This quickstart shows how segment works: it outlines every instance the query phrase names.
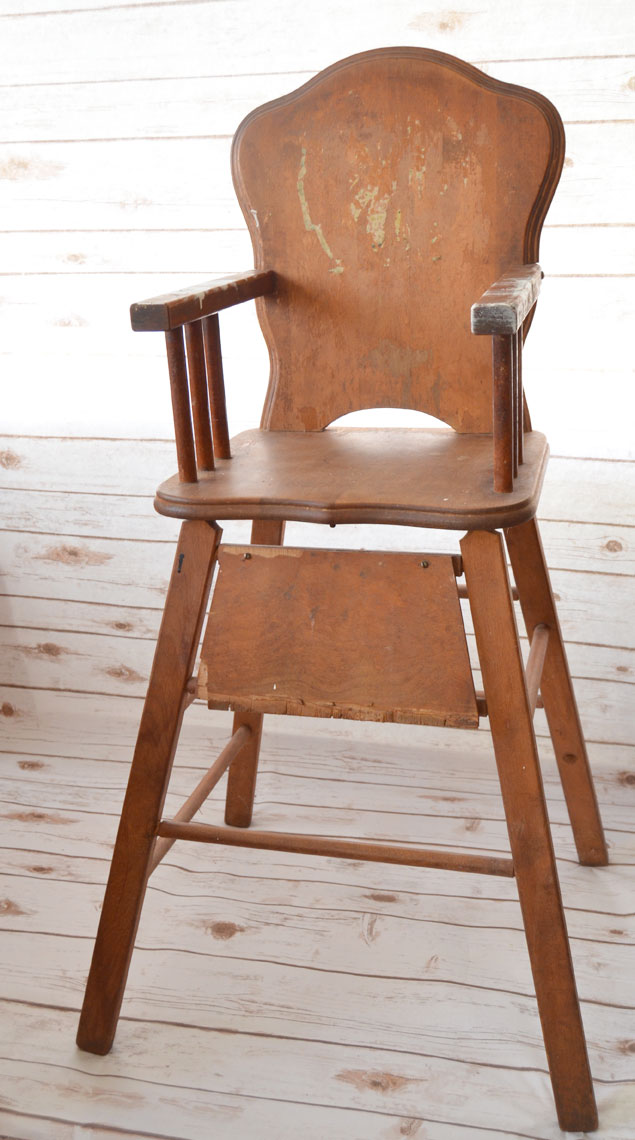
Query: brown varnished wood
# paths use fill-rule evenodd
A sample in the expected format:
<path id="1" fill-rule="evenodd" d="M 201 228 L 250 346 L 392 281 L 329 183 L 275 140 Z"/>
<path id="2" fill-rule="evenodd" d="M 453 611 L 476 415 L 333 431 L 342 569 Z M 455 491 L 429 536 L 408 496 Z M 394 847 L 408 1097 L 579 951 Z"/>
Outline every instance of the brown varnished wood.
<path id="1" fill-rule="evenodd" d="M 190 386 L 192 414 L 196 447 L 197 465 L 202 471 L 210 471 L 214 469 L 214 452 L 211 429 L 210 411 L 201 321 L 187 323 L 184 328 Z"/>
<path id="2" fill-rule="evenodd" d="M 535 515 L 549 452 L 544 435 L 536 432 L 525 435 L 525 460 L 513 491 L 504 496 L 494 492 L 492 480 L 492 447 L 489 435 L 467 436 L 445 429 L 385 429 L 331 428 L 321 433 L 248 431 L 232 439 L 232 461 L 217 461 L 217 471 L 207 478 L 202 472 L 196 486 L 183 486 L 176 477 L 164 482 L 157 491 L 155 506 L 160 513 L 175 517 L 293 519 L 303 521 L 396 523 L 456 529 L 510 527 Z"/>
<path id="3" fill-rule="evenodd" d="M 205 282 L 199 285 L 152 298 L 132 305 L 130 310 L 131 324 L 134 331 L 166 331 L 203 318 L 232 306 L 274 291 L 276 286 L 276 275 L 268 268 L 263 271 L 251 270 Z"/>
<path id="4" fill-rule="evenodd" d="M 538 703 L 539 692 L 545 657 L 547 651 L 550 633 L 549 627 L 543 624 L 539 624 L 534 628 L 531 638 L 530 651 L 526 666 L 526 682 L 530 711 L 534 713 Z"/>
<path id="5" fill-rule="evenodd" d="M 231 459 L 231 449 L 229 435 L 220 336 L 219 319 L 216 313 L 204 318 L 202 322 L 209 391 L 209 398 L 214 446 L 219 459 Z"/>
<path id="6" fill-rule="evenodd" d="M 564 1130 L 583 1131 L 596 1129 L 598 1120 L 545 800 L 502 540 L 498 533 L 472 532 L 461 543 L 472 614 L 523 919 L 559 1122 Z"/>
<path id="7" fill-rule="evenodd" d="M 252 735 L 250 727 L 243 724 L 235 731 L 227 744 L 196 787 L 173 818 L 173 822 L 189 822 L 206 801 L 216 785 L 249 741 Z M 153 872 L 173 845 L 174 839 L 158 838 L 154 846 L 149 874 Z"/>
<path id="8" fill-rule="evenodd" d="M 404 47 L 375 50 L 339 62 L 293 93 L 253 111 L 236 131 L 232 161 L 236 189 L 252 239 L 257 268 L 275 268 L 279 280 L 276 294 L 258 301 L 258 312 L 273 364 L 262 426 L 273 429 L 318 430 L 342 414 L 364 407 L 406 407 L 428 412 L 462 432 L 489 432 L 492 424 L 489 349 L 485 339 L 470 335 L 470 307 L 485 289 L 512 267 L 537 261 L 540 230 L 561 171 L 564 153 L 562 124 L 553 106 L 539 94 L 494 80 L 453 57 L 424 49 Z"/>
<path id="9" fill-rule="evenodd" d="M 206 523 L 189 521 L 182 526 L 147 693 L 115 847 L 77 1035 L 79 1048 L 99 1054 L 109 1052 L 114 1036 L 151 863 L 152 853 L 187 699 L 187 684 L 193 671 L 221 530 Z"/>
<path id="10" fill-rule="evenodd" d="M 183 334 L 182 329 L 166 332 L 166 345 L 175 432 L 175 438 L 180 482 L 187 484 L 197 482 L 197 471 L 189 396 L 188 379 Z"/>
<path id="11" fill-rule="evenodd" d="M 551 632 L 541 680 L 541 692 L 580 862 L 589 865 L 605 865 L 609 860 L 585 743 L 542 544 L 536 521 L 506 530 L 506 539 L 523 615 L 529 636 L 539 623 L 547 624 Z"/>
<path id="12" fill-rule="evenodd" d="M 244 711 L 478 728 L 478 712 L 451 556 L 319 550 L 282 547 L 221 546 L 219 553 L 219 570 L 201 654 L 198 694 L 206 696 L 210 707 Z"/>
<path id="13" fill-rule="evenodd" d="M 227 825 L 238 827 L 249 827 L 252 818 L 259 758 L 263 726 L 263 713 L 235 712 L 232 731 L 236 732 L 240 726 L 245 725 L 251 729 L 251 735 L 246 745 L 231 767 L 228 776 L 225 812 L 225 821 Z M 251 539 L 252 544 L 282 545 L 284 538 L 285 524 L 283 520 L 258 519 L 252 524 Z"/>
<path id="14" fill-rule="evenodd" d="M 159 835 L 174 841 L 179 838 L 209 843 L 223 843 L 233 846 L 289 852 L 302 854 L 452 870 L 509 877 L 514 875 L 513 860 L 499 856 L 485 856 L 468 852 L 457 852 L 345 839 L 312 835 L 245 830 L 198 823 L 180 823 L 175 820 L 163 820 L 159 826 Z"/>
<path id="15" fill-rule="evenodd" d="M 493 432 L 494 492 L 511 493 L 514 488 L 514 465 L 515 443 L 513 354 L 513 337 L 505 335 L 496 335 L 492 339 L 493 413 Z"/>

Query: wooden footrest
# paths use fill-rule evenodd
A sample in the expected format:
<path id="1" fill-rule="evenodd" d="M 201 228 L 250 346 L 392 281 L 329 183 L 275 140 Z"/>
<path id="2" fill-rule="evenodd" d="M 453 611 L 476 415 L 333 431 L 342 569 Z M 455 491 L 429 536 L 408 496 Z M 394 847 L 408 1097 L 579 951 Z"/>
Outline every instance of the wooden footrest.
<path id="1" fill-rule="evenodd" d="M 284 547 L 222 545 L 219 552 L 219 570 L 203 645 L 197 693 L 215 709 L 477 728 L 479 717 L 457 589 L 454 560 L 450 555 L 308 549 Z"/>

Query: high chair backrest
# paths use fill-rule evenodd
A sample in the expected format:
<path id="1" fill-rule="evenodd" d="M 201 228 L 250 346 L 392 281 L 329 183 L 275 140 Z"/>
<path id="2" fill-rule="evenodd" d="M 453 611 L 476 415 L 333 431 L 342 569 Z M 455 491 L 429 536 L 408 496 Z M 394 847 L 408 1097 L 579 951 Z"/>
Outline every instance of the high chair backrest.
<path id="1" fill-rule="evenodd" d="M 398 407 L 428 412 L 463 433 L 492 431 L 491 352 L 489 338 L 470 335 L 470 307 L 490 284 L 515 265 L 537 261 L 541 228 L 562 170 L 565 136 L 558 112 L 543 95 L 493 79 L 451 55 L 403 46 L 366 52 L 335 64 L 292 93 L 255 110 L 241 123 L 234 140 L 232 160 L 236 189 L 252 238 L 256 267 L 277 271 L 277 292 L 258 301 L 259 317 L 271 357 L 271 375 L 263 416 L 263 428 L 318 431 L 345 413 L 369 407 Z"/>

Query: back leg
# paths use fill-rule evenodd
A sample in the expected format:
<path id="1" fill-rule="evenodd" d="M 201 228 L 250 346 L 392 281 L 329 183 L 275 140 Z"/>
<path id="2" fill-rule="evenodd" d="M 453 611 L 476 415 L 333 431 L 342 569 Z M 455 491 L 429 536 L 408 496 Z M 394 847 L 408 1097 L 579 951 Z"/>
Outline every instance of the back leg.
<path id="1" fill-rule="evenodd" d="M 235 713 L 232 732 L 235 733 L 242 724 L 251 728 L 251 737 L 229 769 L 225 814 L 225 824 L 238 827 L 249 827 L 252 818 L 263 723 L 263 713 Z M 252 526 L 251 543 L 258 545 L 282 545 L 284 536 L 285 522 L 275 520 L 255 520 Z"/>
<path id="2" fill-rule="evenodd" d="M 551 631 L 541 681 L 541 692 L 580 863 L 587 865 L 604 865 L 608 863 L 608 855 L 582 729 L 540 536 L 535 519 L 506 531 L 506 540 L 529 639 L 538 623 L 546 624 Z"/>
<path id="3" fill-rule="evenodd" d="M 189 698 L 187 685 L 194 668 L 221 530 L 214 523 L 191 521 L 182 526 L 134 754 L 79 1023 L 77 1043 L 81 1049 L 98 1054 L 108 1053 L 114 1038 L 150 868 L 150 863 L 183 717 Z"/>

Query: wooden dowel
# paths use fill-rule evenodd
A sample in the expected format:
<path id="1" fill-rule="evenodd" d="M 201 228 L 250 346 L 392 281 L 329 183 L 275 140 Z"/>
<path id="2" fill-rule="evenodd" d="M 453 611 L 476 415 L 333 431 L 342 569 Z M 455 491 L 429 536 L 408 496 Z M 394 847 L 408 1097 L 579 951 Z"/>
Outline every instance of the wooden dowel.
<path id="1" fill-rule="evenodd" d="M 512 337 L 495 335 L 492 340 L 493 378 L 493 434 L 494 456 L 494 491 L 506 493 L 513 491 L 513 452 L 512 361 Z"/>
<path id="2" fill-rule="evenodd" d="M 176 814 L 173 820 L 180 823 L 189 822 L 206 800 L 213 789 L 252 735 L 251 727 L 242 724 L 233 735 L 214 763 Z M 150 868 L 151 875 L 175 842 L 175 838 L 160 838 L 155 842 Z"/>
<path id="3" fill-rule="evenodd" d="M 182 482 L 191 483 L 197 482 L 197 473 L 190 407 L 186 364 L 182 328 L 166 331 L 166 346 L 170 381 L 179 477 Z"/>
<path id="4" fill-rule="evenodd" d="M 543 624 L 539 624 L 534 628 L 531 638 L 530 650 L 525 672 L 530 706 L 532 715 L 537 706 L 538 695 L 550 633 L 549 627 Z"/>
<path id="5" fill-rule="evenodd" d="M 519 458 L 519 424 L 518 401 L 518 331 L 511 337 L 512 359 L 512 466 L 513 478 L 516 478 L 518 474 Z"/>
<path id="6" fill-rule="evenodd" d="M 193 420 L 196 445 L 197 464 L 199 469 L 209 471 L 214 470 L 214 452 L 212 440 L 211 425 L 202 330 L 200 321 L 188 323 L 184 326 Z"/>
<path id="7" fill-rule="evenodd" d="M 489 716 L 487 701 L 483 690 L 475 690 L 475 694 L 477 706 L 478 714 L 480 718 L 485 718 Z M 543 708 L 544 706 L 543 701 L 540 695 L 537 695 L 535 708 Z"/>
<path id="8" fill-rule="evenodd" d="M 213 436 L 217 457 L 221 459 L 231 459 L 231 453 L 228 426 L 220 336 L 219 318 L 217 314 L 213 314 L 202 321 L 206 360 Z"/>
<path id="9" fill-rule="evenodd" d="M 516 376 L 517 396 L 516 404 L 517 422 L 517 434 L 518 462 L 521 466 L 524 461 L 524 398 L 522 377 L 523 333 L 522 327 L 518 330 L 517 337 L 517 372 Z"/>
<path id="10" fill-rule="evenodd" d="M 357 840 L 348 840 L 311 835 L 289 834 L 196 823 L 181 823 L 175 820 L 162 820 L 157 833 L 163 837 L 262 849 L 275 850 L 293 853 L 425 867 L 514 877 L 513 860 L 503 857 L 484 856 L 465 852 L 449 852 Z"/>
<path id="11" fill-rule="evenodd" d="M 469 596 L 467 586 L 464 584 L 458 584 L 457 589 L 459 598 L 465 599 L 469 599 Z M 512 597 L 514 601 L 519 601 L 519 596 L 517 588 L 514 585 L 511 589 Z"/>

